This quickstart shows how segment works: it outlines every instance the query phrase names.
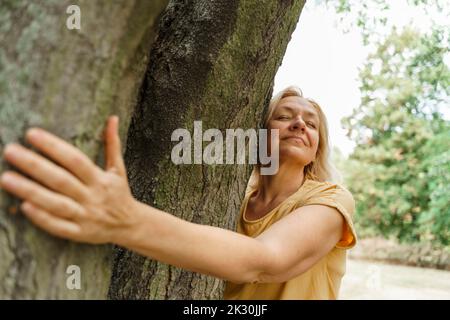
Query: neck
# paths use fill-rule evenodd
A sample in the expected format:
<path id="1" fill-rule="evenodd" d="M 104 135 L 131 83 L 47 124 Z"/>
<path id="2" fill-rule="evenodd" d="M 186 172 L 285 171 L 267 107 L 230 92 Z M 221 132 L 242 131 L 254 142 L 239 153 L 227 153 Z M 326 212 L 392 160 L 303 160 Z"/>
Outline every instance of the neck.
<path id="1" fill-rule="evenodd" d="M 297 163 L 286 163 L 280 163 L 278 172 L 274 175 L 260 175 L 257 197 L 263 202 L 267 204 L 275 200 L 275 199 L 286 198 L 298 190 L 304 182 L 305 179 L 303 171 L 305 166 L 301 166 Z"/>

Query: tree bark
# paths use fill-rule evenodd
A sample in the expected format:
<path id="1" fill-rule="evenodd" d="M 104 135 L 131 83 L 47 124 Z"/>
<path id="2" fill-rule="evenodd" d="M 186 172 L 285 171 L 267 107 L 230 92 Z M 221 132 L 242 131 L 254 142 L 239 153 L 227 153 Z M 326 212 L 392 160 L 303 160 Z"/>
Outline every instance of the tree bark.
<path id="1" fill-rule="evenodd" d="M 133 194 L 140 200 L 192 222 L 233 229 L 250 171 L 249 165 L 175 165 L 169 160 L 174 143 L 169 140 L 174 129 L 181 128 L 192 129 L 194 120 L 203 120 L 203 129 L 256 128 L 272 94 L 273 80 L 304 4 L 303 0 L 171 0 L 158 27 L 155 23 L 168 2 L 163 0 L 81 1 L 2 1 L 0 8 L 0 152 L 7 142 L 22 141 L 24 130 L 31 126 L 43 127 L 72 142 L 101 165 L 103 161 L 101 134 L 107 114 L 117 114 L 122 118 L 121 135 L 129 125 L 125 156 Z M 21 216 L 7 213 L 17 211 L 17 201 L 0 191 L 0 299 L 26 298 L 105 298 L 109 289 L 109 298 L 174 299 L 202 299 L 221 298 L 224 284 L 221 280 L 165 265 L 117 247 L 112 267 L 111 246 L 87 246 L 56 239 L 35 228 Z M 68 15 L 65 9 L 71 4 L 79 5 L 81 12 L 81 30 L 68 30 L 65 26 Z M 66 285 L 68 265 L 78 265 L 81 270 L 81 290 L 69 290 Z M 0 172 L 7 167 L 2 162 Z"/>
<path id="2" fill-rule="evenodd" d="M 156 27 L 160 14 L 167 5 L 167 0 L 76 1 L 62 0 L 31 1 L 16 0 L 0 2 L 0 152 L 7 142 L 22 142 L 24 130 L 31 126 L 43 127 L 74 143 L 101 165 L 102 161 L 102 132 L 107 114 L 117 114 L 122 118 L 121 131 L 124 136 L 148 62 L 149 51 L 156 35 Z M 0 299 L 66 298 L 79 299 L 93 298 L 100 299 L 106 298 L 110 282 L 112 254 L 112 246 L 89 246 L 56 239 L 35 228 L 20 215 L 7 214 L 17 212 L 18 201 L 10 197 L 3 190 L 0 194 Z M 65 11 L 70 4 L 79 5 L 81 12 L 81 30 L 69 30 L 66 26 L 66 20 L 70 15 Z M 81 271 L 81 290 L 69 290 L 66 284 L 67 276 L 66 271 L 69 265 L 78 265 Z M 0 163 L 0 171 L 5 171 L 5 163 Z"/>
<path id="3" fill-rule="evenodd" d="M 272 94 L 273 81 L 305 1 L 287 0 L 201 0 L 191 1 L 175 0 L 170 2 L 161 21 L 159 32 L 150 56 L 150 61 L 129 130 L 125 157 L 133 193 L 137 199 L 189 221 L 231 229 L 235 229 L 235 219 L 238 213 L 250 171 L 249 165 L 173 165 L 170 157 L 172 148 L 176 143 L 170 141 L 172 132 L 178 128 L 192 129 L 194 120 L 203 121 L 203 129 L 218 128 L 224 133 L 226 128 L 255 128 Z M 194 273 L 154 261 L 117 247 L 109 296 L 114 299 L 217 299 L 222 297 L 224 282 L 216 278 Z"/>

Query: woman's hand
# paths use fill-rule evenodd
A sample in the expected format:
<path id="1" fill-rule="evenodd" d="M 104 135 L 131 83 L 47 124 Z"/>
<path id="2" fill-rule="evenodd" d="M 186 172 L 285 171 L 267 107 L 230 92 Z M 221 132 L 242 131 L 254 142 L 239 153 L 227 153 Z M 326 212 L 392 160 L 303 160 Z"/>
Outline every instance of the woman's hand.
<path id="1" fill-rule="evenodd" d="M 5 147 L 4 156 L 8 162 L 35 180 L 33 181 L 22 175 L 12 171 L 3 172 L 0 181 L 1 187 L 23 200 L 21 210 L 35 224 L 50 233 L 56 236 L 82 242 L 95 243 L 103 243 L 116 242 L 136 223 L 135 206 L 137 201 L 132 197 L 126 175 L 126 171 L 121 152 L 120 139 L 118 135 L 118 119 L 115 115 L 108 119 L 105 134 L 105 151 L 106 167 L 104 171 L 97 166 L 84 154 L 78 149 L 59 138 L 41 129 L 31 129 L 27 131 L 26 138 L 28 142 L 55 163 L 36 153 L 17 144 L 10 144 Z"/>

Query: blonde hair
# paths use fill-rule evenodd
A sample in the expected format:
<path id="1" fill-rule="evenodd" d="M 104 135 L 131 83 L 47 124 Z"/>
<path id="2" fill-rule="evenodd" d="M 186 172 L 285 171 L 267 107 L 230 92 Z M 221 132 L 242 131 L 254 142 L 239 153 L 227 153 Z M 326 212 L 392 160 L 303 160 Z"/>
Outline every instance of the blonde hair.
<path id="1" fill-rule="evenodd" d="M 283 98 L 293 96 L 302 98 L 309 102 L 314 107 L 318 114 L 320 123 L 319 124 L 319 142 L 315 160 L 314 160 L 304 167 L 304 174 L 306 179 L 308 179 L 322 182 L 326 181 L 335 182 L 340 182 L 341 179 L 339 173 L 330 161 L 330 151 L 328 129 L 326 117 L 318 103 L 312 99 L 304 97 L 301 89 L 296 86 L 289 86 L 282 90 L 273 97 L 270 102 L 262 123 L 263 128 L 268 129 L 268 125 L 276 106 Z M 256 167 L 250 179 L 249 184 L 253 185 L 257 182 L 259 174 L 259 163 Z"/>

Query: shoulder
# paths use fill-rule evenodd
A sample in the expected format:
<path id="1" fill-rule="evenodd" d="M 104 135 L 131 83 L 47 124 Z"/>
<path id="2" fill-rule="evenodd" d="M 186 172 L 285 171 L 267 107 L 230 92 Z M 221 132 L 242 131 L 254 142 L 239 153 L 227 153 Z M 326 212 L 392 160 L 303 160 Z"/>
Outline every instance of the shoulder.
<path id="1" fill-rule="evenodd" d="M 323 205 L 334 208 L 344 217 L 345 222 L 342 236 L 336 247 L 344 249 L 352 248 L 357 243 L 357 236 L 353 222 L 353 220 L 355 209 L 355 202 L 353 196 L 350 191 L 341 184 L 326 182 L 310 181 L 302 197 L 302 200 L 299 206 L 315 205 Z"/>
<path id="2" fill-rule="evenodd" d="M 323 182 L 308 180 L 308 184 L 302 197 L 301 205 L 306 205 L 319 204 L 326 205 L 334 207 L 342 207 L 339 209 L 344 209 L 348 214 L 352 215 L 355 210 L 355 202 L 352 193 L 345 187 L 341 184 L 334 183 L 326 181 L 327 182 Z"/>

